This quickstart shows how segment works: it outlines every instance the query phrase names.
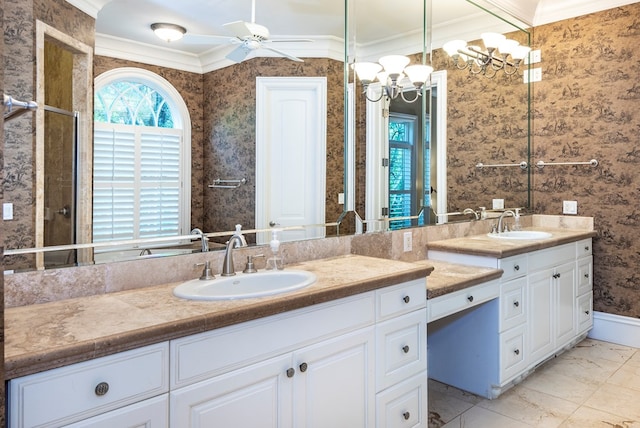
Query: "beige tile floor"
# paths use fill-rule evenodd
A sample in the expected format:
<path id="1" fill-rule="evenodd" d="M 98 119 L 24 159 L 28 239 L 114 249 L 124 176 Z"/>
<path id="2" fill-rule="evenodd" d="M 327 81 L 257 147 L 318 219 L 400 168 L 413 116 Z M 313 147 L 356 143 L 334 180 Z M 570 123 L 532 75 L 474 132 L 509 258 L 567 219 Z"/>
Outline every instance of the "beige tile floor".
<path id="1" fill-rule="evenodd" d="M 570 350 L 541 366 L 524 381 L 501 395 L 498 399 L 488 400 L 435 381 L 429 381 L 429 428 L 502 428 L 541 427 L 584 428 L 600 427 L 613 428 L 640 428 L 640 349 L 594 340 L 586 339 Z"/>

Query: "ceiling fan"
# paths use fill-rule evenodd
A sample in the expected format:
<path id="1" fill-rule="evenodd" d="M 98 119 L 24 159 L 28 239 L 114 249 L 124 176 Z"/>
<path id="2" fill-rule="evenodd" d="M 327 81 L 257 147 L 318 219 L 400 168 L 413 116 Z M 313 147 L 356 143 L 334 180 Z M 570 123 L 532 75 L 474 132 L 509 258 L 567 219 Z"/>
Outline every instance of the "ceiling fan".
<path id="1" fill-rule="evenodd" d="M 239 45 L 226 56 L 226 58 L 237 63 L 242 62 L 252 51 L 263 49 L 271 51 L 279 55 L 298 62 L 303 62 L 303 60 L 271 46 L 270 43 L 291 42 L 312 42 L 312 39 L 281 39 L 269 40 L 269 31 L 265 26 L 255 23 L 255 0 L 252 0 L 252 9 L 251 22 L 241 21 L 230 22 L 223 25 L 224 29 L 233 36 L 200 35 L 187 33 L 183 39 L 185 43 L 196 44 L 228 44 Z"/>

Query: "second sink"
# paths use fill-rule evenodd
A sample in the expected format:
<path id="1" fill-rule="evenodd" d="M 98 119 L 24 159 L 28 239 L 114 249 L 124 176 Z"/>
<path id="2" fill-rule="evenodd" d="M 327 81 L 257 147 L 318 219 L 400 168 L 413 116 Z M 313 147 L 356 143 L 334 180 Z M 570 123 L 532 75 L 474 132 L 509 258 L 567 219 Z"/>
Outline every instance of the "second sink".
<path id="1" fill-rule="evenodd" d="M 513 231 L 498 233 L 488 233 L 487 235 L 492 238 L 501 239 L 521 240 L 544 239 L 551 238 L 552 234 L 547 232 L 541 231 L 523 230 L 521 231 Z"/>
<path id="2" fill-rule="evenodd" d="M 220 277 L 209 280 L 202 280 L 196 279 L 184 282 L 176 287 L 173 292 L 175 296 L 186 299 L 197 300 L 227 300 L 251 298 L 285 293 L 306 287 L 316 282 L 316 275 L 310 272 L 298 270 L 279 270 L 277 271 L 266 271 L 248 274 L 240 273 L 230 277 Z"/>

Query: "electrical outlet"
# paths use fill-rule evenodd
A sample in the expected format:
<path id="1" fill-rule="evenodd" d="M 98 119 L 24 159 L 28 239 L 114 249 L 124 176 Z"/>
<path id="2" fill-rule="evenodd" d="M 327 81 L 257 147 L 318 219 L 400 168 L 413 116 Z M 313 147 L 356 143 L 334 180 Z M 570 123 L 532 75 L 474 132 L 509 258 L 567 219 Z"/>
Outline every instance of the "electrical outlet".
<path id="1" fill-rule="evenodd" d="M 533 82 L 540 82 L 542 79 L 542 68 L 538 67 L 539 68 L 534 68 L 530 70 L 525 70 L 523 74 L 523 81 L 524 83 Z"/>
<path id="2" fill-rule="evenodd" d="M 412 232 L 408 231 L 410 232 L 404 232 L 403 236 L 403 240 L 404 252 L 408 252 L 412 251 Z"/>
<path id="3" fill-rule="evenodd" d="M 338 193 L 338 204 L 344 204 L 344 193 Z"/>
<path id="4" fill-rule="evenodd" d="M 504 209 L 504 199 L 493 199 L 492 202 L 492 209 L 496 210 L 499 209 Z"/>
<path id="5" fill-rule="evenodd" d="M 524 64 L 533 64 L 541 62 L 541 50 L 539 49 L 537 50 L 532 50 L 527 57 L 524 58 Z"/>
<path id="6" fill-rule="evenodd" d="M 570 214 L 577 215 L 577 201 L 563 201 L 563 214 Z"/>
<path id="7" fill-rule="evenodd" d="M 3 220 L 13 220 L 13 203 L 3 203 L 3 210 L 2 214 Z"/>

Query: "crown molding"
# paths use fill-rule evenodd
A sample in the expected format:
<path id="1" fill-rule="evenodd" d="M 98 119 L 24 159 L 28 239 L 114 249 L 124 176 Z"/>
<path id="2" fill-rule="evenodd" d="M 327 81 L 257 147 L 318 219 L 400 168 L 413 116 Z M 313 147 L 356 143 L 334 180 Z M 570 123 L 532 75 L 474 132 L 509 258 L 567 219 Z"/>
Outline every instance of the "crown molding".
<path id="1" fill-rule="evenodd" d="M 576 17 L 606 10 L 631 4 L 638 2 L 638 0 L 565 0 L 561 1 L 555 0 L 540 0 L 534 20 L 534 26 L 538 26 Z"/>
<path id="2" fill-rule="evenodd" d="M 95 55 L 116 58 L 138 62 L 202 74 L 203 72 L 202 65 L 199 56 L 194 54 L 176 50 L 115 37 L 99 33 L 96 33 L 95 44 Z"/>
<path id="3" fill-rule="evenodd" d="M 104 7 L 104 5 L 112 0 L 64 0 L 68 3 L 85 13 L 96 19 L 99 11 Z"/>

